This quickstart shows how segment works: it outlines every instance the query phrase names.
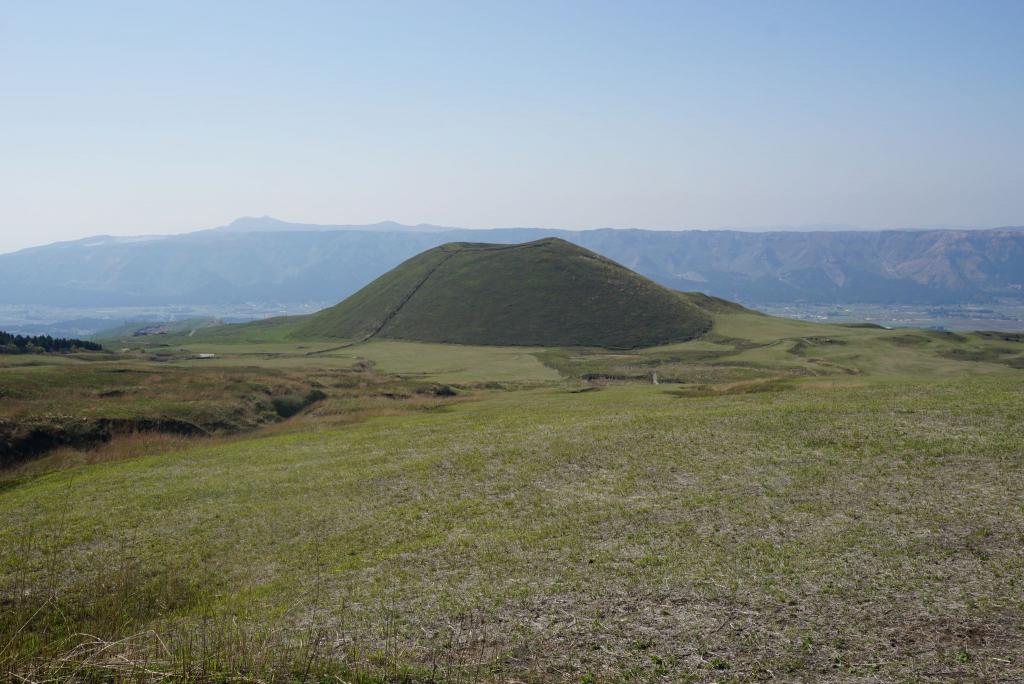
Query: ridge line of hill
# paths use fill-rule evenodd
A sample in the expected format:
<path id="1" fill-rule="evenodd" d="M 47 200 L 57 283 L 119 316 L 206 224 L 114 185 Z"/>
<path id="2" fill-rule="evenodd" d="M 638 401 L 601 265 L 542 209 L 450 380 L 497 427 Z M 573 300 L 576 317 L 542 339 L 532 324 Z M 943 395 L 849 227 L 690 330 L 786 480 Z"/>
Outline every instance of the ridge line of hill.
<path id="1" fill-rule="evenodd" d="M 445 254 L 444 258 L 435 265 L 400 301 L 389 313 L 384 316 L 380 324 L 360 339 L 327 349 L 310 352 L 306 356 L 313 356 L 336 351 L 369 341 L 381 331 L 399 312 L 405 305 L 438 269 L 461 249 L 451 250 L 446 244 L 437 249 Z"/>
<path id="2" fill-rule="evenodd" d="M 366 341 L 377 335 L 388 324 L 435 273 L 457 253 L 462 250 L 451 250 L 442 245 L 441 250 L 446 255 L 432 268 L 428 272 L 398 303 L 395 307 L 384 316 L 380 324 L 361 341 Z"/>

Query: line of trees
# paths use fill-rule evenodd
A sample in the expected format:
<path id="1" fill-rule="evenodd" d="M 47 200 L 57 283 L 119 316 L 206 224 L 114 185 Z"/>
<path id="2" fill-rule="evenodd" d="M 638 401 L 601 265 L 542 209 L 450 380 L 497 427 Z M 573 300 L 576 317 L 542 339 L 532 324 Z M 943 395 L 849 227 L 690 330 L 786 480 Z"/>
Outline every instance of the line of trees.
<path id="1" fill-rule="evenodd" d="M 55 338 L 48 335 L 40 336 L 32 336 L 14 335 L 0 330 L 0 354 L 18 354 L 68 352 L 85 350 L 92 351 L 100 351 L 103 347 L 97 343 L 71 338 Z"/>

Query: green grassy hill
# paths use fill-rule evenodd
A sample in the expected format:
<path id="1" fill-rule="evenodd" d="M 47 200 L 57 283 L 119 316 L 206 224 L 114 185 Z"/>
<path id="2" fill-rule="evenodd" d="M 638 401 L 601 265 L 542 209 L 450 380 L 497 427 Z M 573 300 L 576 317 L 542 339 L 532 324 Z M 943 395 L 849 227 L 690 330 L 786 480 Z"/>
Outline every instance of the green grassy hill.
<path id="1" fill-rule="evenodd" d="M 420 254 L 395 268 L 340 304 L 308 318 L 293 332 L 295 337 L 364 340 L 372 337 L 418 341 L 481 345 L 588 346 L 611 348 L 635 348 L 695 339 L 711 328 L 711 309 L 725 305 L 716 299 L 681 294 L 663 287 L 606 258 L 559 239 L 546 239 L 520 245 L 451 243 Z"/>

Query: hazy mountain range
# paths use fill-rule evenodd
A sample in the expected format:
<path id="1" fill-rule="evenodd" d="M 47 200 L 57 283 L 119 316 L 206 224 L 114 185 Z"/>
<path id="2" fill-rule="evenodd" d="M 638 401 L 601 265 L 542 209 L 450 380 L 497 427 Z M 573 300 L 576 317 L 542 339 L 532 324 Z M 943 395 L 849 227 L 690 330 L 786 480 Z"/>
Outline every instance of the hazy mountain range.
<path id="1" fill-rule="evenodd" d="M 573 231 L 524 228 L 482 230 L 385 223 L 361 226 L 293 224 L 266 217 L 240 219 L 225 227 L 178 235 L 129 238 L 102 236 L 32 248 L 0 256 L 0 304 L 63 306 L 132 306 L 266 302 L 339 301 L 412 255 L 448 241 L 520 243 L 555 236 L 602 254 L 670 288 L 699 291 L 748 304 L 790 302 L 815 303 L 977 303 L 1001 300 L 1024 301 L 1024 229 L 1014 228 L 986 230 L 788 231 L 748 232 L 724 230 L 661 231 L 622 229 Z"/>

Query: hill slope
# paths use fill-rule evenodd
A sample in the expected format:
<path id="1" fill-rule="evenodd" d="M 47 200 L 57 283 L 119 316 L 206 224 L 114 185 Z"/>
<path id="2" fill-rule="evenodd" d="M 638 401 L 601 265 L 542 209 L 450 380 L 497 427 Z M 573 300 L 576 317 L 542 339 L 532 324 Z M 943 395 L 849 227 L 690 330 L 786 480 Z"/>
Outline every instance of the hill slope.
<path id="1" fill-rule="evenodd" d="M 555 237 L 518 245 L 451 243 L 427 251 L 398 266 L 338 305 L 310 317 L 296 329 L 295 337 L 332 337 L 361 340 L 371 337 L 479 345 L 592 346 L 611 348 L 632 348 L 689 340 L 709 330 L 712 317 L 688 296 L 667 289 L 608 259 Z"/>

